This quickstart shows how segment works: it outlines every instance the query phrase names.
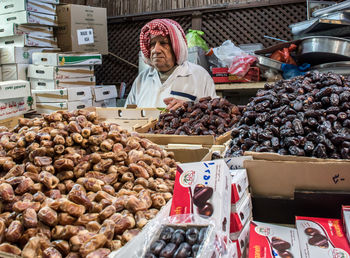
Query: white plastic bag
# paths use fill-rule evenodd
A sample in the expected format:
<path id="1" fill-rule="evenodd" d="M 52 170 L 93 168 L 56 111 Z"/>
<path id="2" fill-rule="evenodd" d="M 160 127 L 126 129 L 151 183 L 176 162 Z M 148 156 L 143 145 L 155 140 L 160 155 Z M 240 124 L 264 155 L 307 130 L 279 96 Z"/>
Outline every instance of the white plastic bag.
<path id="1" fill-rule="evenodd" d="M 248 54 L 242 50 L 234 45 L 231 40 L 226 40 L 222 45 L 218 47 L 213 49 L 213 51 L 215 55 L 220 61 L 224 66 L 222 67 L 230 67 L 231 63 L 232 64 L 234 57 L 239 56 L 244 56 Z"/>

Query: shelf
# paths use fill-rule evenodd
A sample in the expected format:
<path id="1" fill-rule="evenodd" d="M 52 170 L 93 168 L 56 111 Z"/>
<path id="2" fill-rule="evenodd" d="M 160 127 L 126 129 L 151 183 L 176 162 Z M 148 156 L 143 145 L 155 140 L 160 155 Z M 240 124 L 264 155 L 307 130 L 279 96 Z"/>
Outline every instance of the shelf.
<path id="1" fill-rule="evenodd" d="M 268 82 L 256 82 L 254 83 L 235 83 L 219 84 L 215 84 L 216 90 L 217 91 L 235 91 L 250 90 L 254 90 L 263 89 L 265 84 Z"/>

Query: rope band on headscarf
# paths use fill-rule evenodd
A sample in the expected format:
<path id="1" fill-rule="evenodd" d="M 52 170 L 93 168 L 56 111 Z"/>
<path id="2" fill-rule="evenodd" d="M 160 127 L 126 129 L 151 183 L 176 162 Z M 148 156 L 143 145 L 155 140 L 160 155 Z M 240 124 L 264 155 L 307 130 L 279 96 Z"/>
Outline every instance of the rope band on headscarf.
<path id="1" fill-rule="evenodd" d="M 169 19 L 155 19 L 146 24 L 141 30 L 140 37 L 140 47 L 144 57 L 145 62 L 150 65 L 150 45 L 151 35 L 157 36 L 160 35 L 164 37 L 169 36 L 171 43 L 176 59 L 176 64 L 180 65 L 187 60 L 188 51 L 187 48 L 187 43 L 184 31 L 181 27 L 176 21 Z"/>

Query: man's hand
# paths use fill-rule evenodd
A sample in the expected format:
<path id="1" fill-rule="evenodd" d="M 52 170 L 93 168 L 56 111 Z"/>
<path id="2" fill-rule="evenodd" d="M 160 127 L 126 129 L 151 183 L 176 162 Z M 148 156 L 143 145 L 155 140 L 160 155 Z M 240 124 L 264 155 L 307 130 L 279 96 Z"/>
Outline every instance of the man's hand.
<path id="1" fill-rule="evenodd" d="M 168 98 L 163 99 L 164 103 L 168 106 L 166 107 L 169 111 L 178 109 L 179 107 L 184 106 L 182 105 L 186 102 L 184 100 L 180 100 L 172 97 Z"/>

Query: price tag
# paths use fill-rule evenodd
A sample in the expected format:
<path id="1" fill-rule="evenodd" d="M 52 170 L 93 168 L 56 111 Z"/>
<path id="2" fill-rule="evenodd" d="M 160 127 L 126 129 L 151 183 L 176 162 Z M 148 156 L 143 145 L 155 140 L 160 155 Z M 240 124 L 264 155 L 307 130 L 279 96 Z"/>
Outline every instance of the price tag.
<path id="1" fill-rule="evenodd" d="M 80 30 L 77 30 L 77 33 L 78 45 L 81 45 L 94 43 L 94 36 L 93 29 L 84 29 Z"/>

